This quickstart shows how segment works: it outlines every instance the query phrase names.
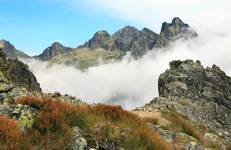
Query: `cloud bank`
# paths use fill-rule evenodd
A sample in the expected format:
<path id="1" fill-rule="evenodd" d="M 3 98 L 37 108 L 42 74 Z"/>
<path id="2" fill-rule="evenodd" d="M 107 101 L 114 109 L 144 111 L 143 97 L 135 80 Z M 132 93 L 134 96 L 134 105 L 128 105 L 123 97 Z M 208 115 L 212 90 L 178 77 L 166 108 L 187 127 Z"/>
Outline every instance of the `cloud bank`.
<path id="1" fill-rule="evenodd" d="M 227 74 L 231 75 L 231 66 L 230 68 L 231 60 L 230 58 L 231 54 L 231 36 L 227 35 L 203 32 L 201 33 L 199 38 L 195 40 L 185 41 L 178 41 L 170 46 L 167 50 L 156 51 L 155 49 L 151 51 L 140 60 L 132 60 L 128 57 L 126 57 L 120 62 L 113 62 L 108 64 L 104 64 L 94 67 L 89 68 L 87 72 L 82 72 L 72 67 L 61 65 L 57 65 L 47 69 L 47 63 L 43 63 L 35 60 L 27 60 L 26 63 L 28 64 L 40 83 L 44 92 L 54 92 L 58 91 L 64 94 L 66 93 L 75 96 L 79 97 L 89 103 L 105 103 L 122 105 L 124 108 L 131 109 L 143 105 L 151 100 L 158 95 L 157 83 L 159 75 L 165 71 L 169 67 L 168 65 L 170 61 L 180 59 L 182 60 L 187 59 L 201 60 L 202 64 L 206 67 L 215 64 L 221 67 Z"/>
<path id="2" fill-rule="evenodd" d="M 202 28 L 200 27 L 208 28 L 212 30 L 223 30 L 228 29 L 231 22 L 231 1 L 229 0 L 175 0 L 115 0 L 117 1 L 111 0 L 51 0 L 54 1 L 61 2 L 66 4 L 75 9 L 77 9 L 81 6 L 90 11 L 87 12 L 92 14 L 99 13 L 113 17 L 130 21 L 136 22 L 143 25 L 159 31 L 159 24 L 165 21 L 171 21 L 172 18 L 177 16 L 181 18 L 191 25 Z"/>

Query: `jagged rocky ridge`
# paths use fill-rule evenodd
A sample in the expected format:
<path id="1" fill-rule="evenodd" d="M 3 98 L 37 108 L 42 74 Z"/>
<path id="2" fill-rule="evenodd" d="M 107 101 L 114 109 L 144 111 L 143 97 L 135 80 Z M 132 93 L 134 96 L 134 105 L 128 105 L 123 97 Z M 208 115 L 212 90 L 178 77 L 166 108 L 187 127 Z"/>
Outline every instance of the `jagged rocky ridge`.
<path id="1" fill-rule="evenodd" d="M 102 48 L 108 50 L 119 50 L 123 52 L 123 53 L 130 52 L 135 57 L 142 57 L 148 50 L 152 50 L 154 48 L 160 48 L 168 46 L 170 42 L 174 41 L 180 38 L 184 38 L 185 39 L 197 37 L 198 35 L 196 32 L 191 29 L 189 25 L 184 23 L 180 18 L 176 17 L 172 20 L 172 23 L 169 23 L 163 22 L 160 34 L 158 34 L 147 28 L 144 28 L 144 29 L 140 31 L 134 27 L 130 26 L 127 26 L 123 28 L 111 35 L 106 31 L 102 31 L 96 32 L 92 39 L 91 39 L 83 45 L 83 47 L 87 47 L 93 49 Z"/>
<path id="2" fill-rule="evenodd" d="M 111 61 L 118 61 L 122 59 L 125 54 L 130 53 L 135 59 L 139 59 L 149 51 L 155 49 L 155 50 L 168 47 L 170 43 L 175 41 L 179 39 L 191 39 L 197 37 L 198 35 L 189 25 L 185 23 L 176 16 L 171 23 L 163 23 L 160 35 L 147 28 L 145 28 L 140 31 L 134 27 L 130 26 L 127 26 L 123 28 L 111 35 L 105 30 L 96 32 L 92 38 L 87 42 L 83 45 L 69 51 L 64 50 L 60 52 L 55 48 L 52 49 L 54 55 L 51 58 L 51 47 L 38 57 L 47 57 L 45 60 L 49 61 L 49 66 L 56 64 L 64 64 L 75 67 L 78 69 L 84 70 L 92 66 L 99 65 L 99 59 L 101 63 L 107 63 Z M 58 52 L 55 54 L 56 50 Z"/>
<path id="3" fill-rule="evenodd" d="M 30 57 L 24 53 L 18 50 L 11 44 L 7 41 L 3 40 L 0 44 L 8 58 L 15 59 L 17 58 L 22 60 L 29 58 L 33 58 L 37 59 L 41 61 L 48 61 L 50 66 L 57 64 L 63 64 L 76 67 L 78 69 L 84 70 L 92 66 L 95 66 L 99 64 L 99 62 L 107 63 L 111 61 L 118 61 L 122 59 L 125 54 L 130 53 L 135 59 L 139 59 L 149 51 L 155 49 L 164 48 L 168 47 L 170 43 L 175 41 L 179 39 L 189 39 L 197 37 L 198 35 L 189 25 L 184 23 L 180 18 L 176 17 L 169 23 L 164 22 L 161 28 L 161 32 L 158 34 L 147 28 L 145 28 L 140 31 L 134 27 L 130 26 L 127 26 L 119 30 L 111 35 L 105 30 L 96 32 L 92 38 L 86 43 L 75 48 L 66 47 L 59 43 L 55 42 L 50 46 L 44 50 L 42 54 L 38 55 L 39 56 Z"/>

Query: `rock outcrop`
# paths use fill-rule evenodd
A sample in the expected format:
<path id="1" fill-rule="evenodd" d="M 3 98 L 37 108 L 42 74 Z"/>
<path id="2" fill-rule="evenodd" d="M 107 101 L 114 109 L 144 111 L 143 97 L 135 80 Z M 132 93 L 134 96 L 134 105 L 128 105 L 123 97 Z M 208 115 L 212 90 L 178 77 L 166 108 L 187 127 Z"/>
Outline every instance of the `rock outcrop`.
<path id="1" fill-rule="evenodd" d="M 206 143 L 205 139 L 208 139 L 206 135 L 211 135 L 211 134 L 215 137 L 217 142 L 215 142 L 209 138 L 210 143 L 216 143 L 215 145 L 222 147 L 225 144 L 231 143 L 231 109 L 230 105 L 231 101 L 230 96 L 231 98 L 231 78 L 224 73 L 218 66 L 214 65 L 210 68 L 211 67 L 204 68 L 200 61 L 187 60 L 183 61 L 178 60 L 170 62 L 170 69 L 167 69 L 164 73 L 160 75 L 158 83 L 159 97 L 154 99 L 148 104 L 141 108 L 141 110 L 149 111 L 156 110 L 160 110 L 163 112 L 167 112 L 180 113 L 193 122 L 200 128 L 201 128 L 204 133 L 203 141 Z"/>
<path id="2" fill-rule="evenodd" d="M 43 53 L 37 56 L 35 56 L 35 58 L 40 60 L 43 61 L 48 61 L 55 57 L 55 56 L 59 56 L 58 55 L 66 53 L 71 51 L 71 48 L 66 47 L 61 44 L 57 42 L 54 42 L 52 45 L 44 50 Z"/>
<path id="3" fill-rule="evenodd" d="M 170 69 L 164 73 L 160 75 L 158 86 L 160 97 L 173 97 L 184 98 L 194 100 L 203 99 L 214 102 L 220 105 L 223 105 L 231 110 L 231 78 L 224 73 L 220 68 L 215 65 L 211 67 L 204 68 L 199 61 L 195 62 L 191 60 L 187 60 L 185 61 L 172 61 L 170 64 Z"/>
<path id="4" fill-rule="evenodd" d="M 35 110 L 32 108 L 28 106 L 24 105 L 19 105 L 15 104 L 16 99 L 22 96 L 26 95 L 30 92 L 36 92 L 40 93 L 41 91 L 40 86 L 35 77 L 29 70 L 27 65 L 24 64 L 16 59 L 11 58 L 11 59 L 5 55 L 5 53 L 0 50 L 0 115 L 4 115 L 17 119 L 19 123 L 22 128 L 28 128 L 32 126 L 35 120 Z"/>

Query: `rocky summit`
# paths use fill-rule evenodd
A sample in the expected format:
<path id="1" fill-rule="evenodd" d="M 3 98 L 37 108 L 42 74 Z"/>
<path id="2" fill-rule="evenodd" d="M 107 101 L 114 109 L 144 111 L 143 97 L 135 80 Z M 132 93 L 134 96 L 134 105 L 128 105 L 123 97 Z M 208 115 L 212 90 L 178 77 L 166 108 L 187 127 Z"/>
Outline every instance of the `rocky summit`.
<path id="1" fill-rule="evenodd" d="M 231 78 L 224 73 L 220 68 L 215 65 L 211 67 L 204 68 L 199 61 L 195 62 L 191 60 L 187 60 L 185 61 L 172 61 L 170 64 L 170 69 L 165 72 L 166 73 L 161 74 L 159 80 L 158 85 L 159 89 L 159 93 L 161 97 L 175 97 L 191 99 L 191 100 L 204 99 L 218 103 L 219 105 L 223 105 L 231 109 Z"/>
<path id="2" fill-rule="evenodd" d="M 202 133 L 201 137 L 204 148 L 211 147 L 211 143 L 218 142 L 212 146 L 216 149 L 225 149 L 224 145 L 231 143 L 231 109 L 230 105 L 231 101 L 230 96 L 231 82 L 231 78 L 224 73 L 218 66 L 214 65 L 211 67 L 204 68 L 200 61 L 187 60 L 183 61 L 178 60 L 170 62 L 170 69 L 167 69 L 164 73 L 160 75 L 158 83 L 159 97 L 154 99 L 148 104 L 143 107 L 136 109 L 142 112 L 158 112 L 161 119 L 165 118 L 167 113 L 177 113 L 183 115 L 183 118 L 191 120 L 198 128 L 196 129 Z M 163 130 L 158 128 L 156 130 L 169 139 L 174 140 L 175 138 L 170 136 L 174 133 L 172 133 L 167 130 Z M 192 135 L 191 131 L 186 134 Z M 175 121 L 180 120 L 175 117 Z M 184 128 L 188 128 L 184 124 Z"/>

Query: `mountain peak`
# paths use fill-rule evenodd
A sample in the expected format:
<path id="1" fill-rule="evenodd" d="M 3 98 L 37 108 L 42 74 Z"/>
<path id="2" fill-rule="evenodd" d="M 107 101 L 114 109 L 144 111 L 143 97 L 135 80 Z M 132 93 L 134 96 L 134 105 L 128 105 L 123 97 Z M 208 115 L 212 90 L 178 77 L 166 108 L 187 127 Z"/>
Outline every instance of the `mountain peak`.
<path id="1" fill-rule="evenodd" d="M 177 25 L 182 24 L 180 25 L 186 24 L 178 17 L 174 17 L 172 21 L 172 24 Z"/>
<path id="2" fill-rule="evenodd" d="M 52 59 L 54 57 L 60 54 L 66 53 L 70 51 L 71 49 L 67 47 L 64 46 L 58 42 L 54 42 L 53 44 L 52 42 L 52 45 L 44 50 L 43 53 L 38 56 L 35 56 L 35 58 L 39 58 L 37 59 L 44 61 L 48 61 Z"/>
<path id="3" fill-rule="evenodd" d="M 4 40 L 0 40 L 0 47 L 4 53 L 5 53 L 8 58 L 15 59 L 17 58 L 16 53 L 15 54 L 16 49 L 9 41 L 2 39 Z"/>
<path id="4" fill-rule="evenodd" d="M 51 47 L 52 45 L 52 47 L 55 46 L 64 46 L 62 44 L 58 42 L 53 42 L 55 43 L 52 43 Z"/>
<path id="5" fill-rule="evenodd" d="M 53 44 L 49 47 L 52 49 L 61 49 L 66 47 L 61 44 L 62 43 L 57 42 L 53 42 L 55 43 L 51 43 Z"/>
<path id="6" fill-rule="evenodd" d="M 138 36 L 140 31 L 136 28 L 132 26 L 127 25 L 127 26 L 124 27 L 113 34 L 113 38 L 114 36 L 115 38 L 121 36 L 119 37 L 124 36 Z"/>
<path id="7" fill-rule="evenodd" d="M 110 46 L 111 35 L 105 30 L 101 30 L 101 31 L 96 32 L 92 38 L 93 39 L 91 39 L 83 45 L 85 46 L 83 47 L 88 47 L 92 49 L 95 49 L 102 48 L 107 50 L 108 49 L 112 46 Z"/>
<path id="8" fill-rule="evenodd" d="M 189 25 L 184 23 L 179 17 L 174 17 L 171 23 L 167 23 L 167 22 L 162 23 L 161 31 L 159 37 L 159 38 L 156 43 L 155 47 L 157 47 L 159 48 L 168 46 L 171 41 L 174 41 L 178 39 L 188 39 L 197 37 L 199 35 L 192 29 L 191 29 Z"/>

